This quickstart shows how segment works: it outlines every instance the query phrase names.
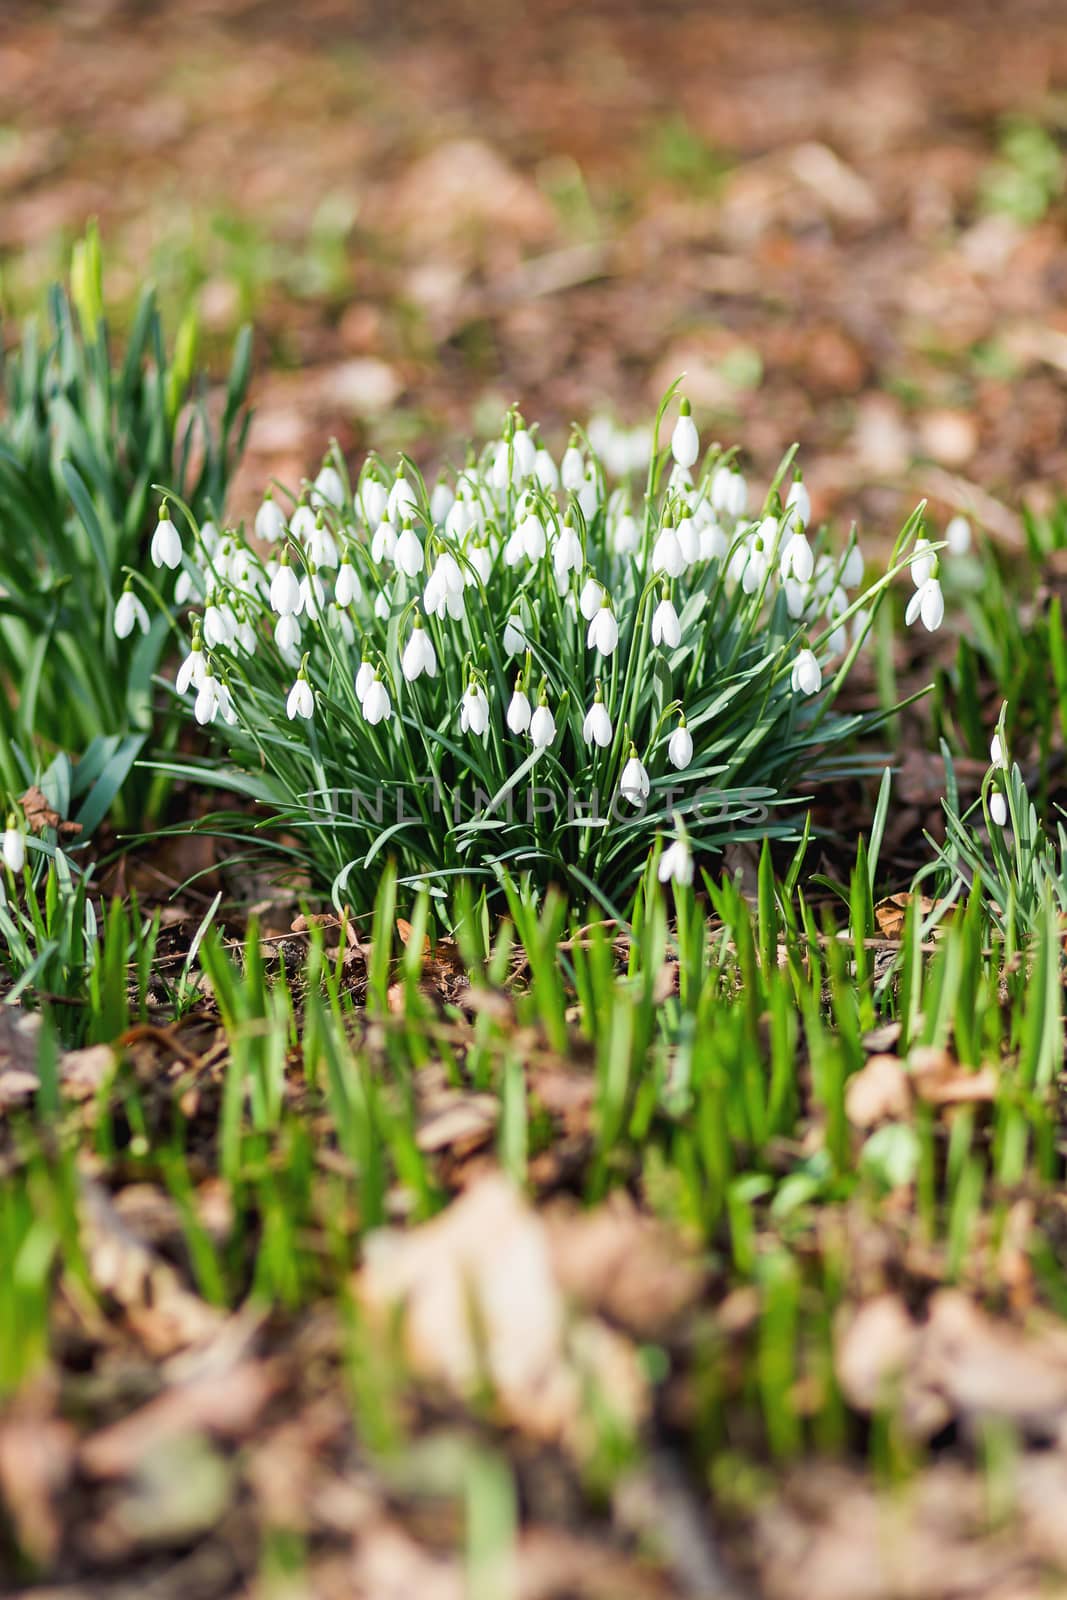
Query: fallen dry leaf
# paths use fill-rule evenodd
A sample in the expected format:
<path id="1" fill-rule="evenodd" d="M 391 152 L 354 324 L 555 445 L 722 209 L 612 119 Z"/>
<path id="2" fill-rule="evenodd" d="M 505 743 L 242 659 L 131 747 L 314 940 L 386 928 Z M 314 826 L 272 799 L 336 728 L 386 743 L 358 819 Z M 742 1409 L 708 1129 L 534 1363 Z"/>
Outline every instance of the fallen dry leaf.
<path id="1" fill-rule="evenodd" d="M 906 1117 L 911 1107 L 911 1095 L 906 1070 L 897 1057 L 886 1054 L 877 1054 L 870 1057 L 864 1067 L 850 1077 L 845 1088 L 845 1108 L 849 1123 L 858 1128 L 869 1128 L 884 1120 L 896 1120 Z"/>

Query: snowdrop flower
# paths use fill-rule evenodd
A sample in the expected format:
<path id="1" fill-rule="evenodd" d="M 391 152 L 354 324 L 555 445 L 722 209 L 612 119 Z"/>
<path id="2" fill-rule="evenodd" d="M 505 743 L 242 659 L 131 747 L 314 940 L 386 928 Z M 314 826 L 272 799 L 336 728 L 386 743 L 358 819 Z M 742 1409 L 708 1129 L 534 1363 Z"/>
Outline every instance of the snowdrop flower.
<path id="1" fill-rule="evenodd" d="M 203 625 L 203 636 L 208 649 L 231 645 L 235 639 L 237 626 L 236 616 L 228 603 L 218 605 L 217 596 L 212 595 L 205 610 Z"/>
<path id="2" fill-rule="evenodd" d="M 820 690 L 822 682 L 822 673 L 817 659 L 810 648 L 804 647 L 800 651 L 792 668 L 791 675 L 791 687 L 794 694 L 801 693 L 808 696 L 813 695 Z"/>
<path id="3" fill-rule="evenodd" d="M 994 733 L 990 746 L 990 760 L 992 765 L 1002 770 L 1006 770 L 1008 765 L 1008 756 L 999 732 Z"/>
<path id="4" fill-rule="evenodd" d="M 701 561 L 721 560 L 728 554 L 729 542 L 725 532 L 717 521 L 713 518 L 700 526 L 698 554 Z"/>
<path id="5" fill-rule="evenodd" d="M 510 656 L 522 653 L 526 648 L 528 642 L 517 614 L 511 614 L 506 621 L 503 636 L 503 647 L 506 654 Z"/>
<path id="6" fill-rule="evenodd" d="M 483 736 L 488 732 L 489 718 L 489 707 L 486 695 L 482 687 L 476 681 L 471 680 L 461 702 L 460 711 L 460 721 L 461 733 L 471 732 L 478 736 Z"/>
<path id="7" fill-rule="evenodd" d="M 318 516 L 318 511 L 312 508 L 304 494 L 296 507 L 290 522 L 290 531 L 294 537 L 305 542 L 311 537 L 314 532 Z"/>
<path id="8" fill-rule="evenodd" d="M 939 628 L 944 617 L 944 601 L 940 583 L 936 575 L 936 559 L 932 575 L 927 578 L 911 597 L 905 612 L 905 623 L 910 627 L 918 617 L 927 631 L 934 632 Z"/>
<path id="9" fill-rule="evenodd" d="M 389 519 L 383 519 L 378 525 L 372 537 L 371 546 L 371 556 L 376 565 L 380 565 L 393 559 L 396 550 L 397 538 L 395 527 Z"/>
<path id="10" fill-rule="evenodd" d="M 314 712 L 314 695 L 306 675 L 307 654 L 301 662 L 300 670 L 288 696 L 286 706 L 287 717 L 291 722 L 299 716 L 304 719 L 312 719 Z"/>
<path id="11" fill-rule="evenodd" d="M 521 539 L 523 552 L 530 563 L 534 564 L 544 556 L 547 546 L 547 537 L 544 525 L 530 501 L 527 499 L 527 512 L 518 525 L 516 532 Z"/>
<path id="12" fill-rule="evenodd" d="M 802 531 L 794 530 L 786 540 L 780 558 L 779 569 L 782 579 L 794 578 L 801 583 L 806 583 L 811 579 L 814 568 L 814 561 L 811 549 Z"/>
<path id="13" fill-rule="evenodd" d="M 671 449 L 675 462 L 684 469 L 694 466 L 699 454 L 699 436 L 691 415 L 691 408 L 688 399 L 681 399 L 679 415 L 674 428 L 671 441 Z"/>
<path id="14" fill-rule="evenodd" d="M 318 567 L 337 568 L 339 561 L 339 556 L 336 542 L 331 531 L 326 526 L 320 512 L 313 530 L 307 542 L 308 555 L 311 562 Z"/>
<path id="15" fill-rule="evenodd" d="M 243 610 L 239 618 L 234 643 L 238 649 L 249 655 L 253 655 L 257 647 L 258 639 L 255 629 Z"/>
<path id="16" fill-rule="evenodd" d="M 379 673 L 375 673 L 362 698 L 361 704 L 364 717 L 368 724 L 372 726 L 389 719 L 391 715 L 391 700 Z"/>
<path id="17" fill-rule="evenodd" d="M 800 475 L 798 473 L 788 492 L 786 502 L 786 523 L 798 533 L 808 528 L 811 517 L 811 505 L 809 493 Z"/>
<path id="18" fill-rule="evenodd" d="M 657 870 L 658 881 L 662 884 L 672 882 L 680 886 L 687 887 L 693 882 L 694 868 L 692 855 L 688 840 L 683 831 L 661 855 Z"/>
<path id="19" fill-rule="evenodd" d="M 385 487 L 373 473 L 366 473 L 362 481 L 359 490 L 359 501 L 367 527 L 376 527 L 383 520 L 388 502 L 388 493 Z"/>
<path id="20" fill-rule="evenodd" d="M 325 602 L 325 593 L 323 585 L 317 574 L 315 567 L 311 566 L 300 581 L 301 606 L 297 610 L 302 610 L 309 620 L 316 620 L 321 617 Z"/>
<path id="21" fill-rule="evenodd" d="M 525 557 L 525 542 L 523 524 L 516 526 L 505 544 L 503 554 L 505 565 L 510 568 L 517 566 Z"/>
<path id="22" fill-rule="evenodd" d="M 692 516 L 685 511 L 676 525 L 676 535 L 684 562 L 688 566 L 695 564 L 699 558 L 700 550 L 699 530 Z"/>
<path id="23" fill-rule="evenodd" d="M 641 535 L 636 519 L 630 512 L 624 512 L 615 523 L 612 532 L 612 541 L 615 552 L 620 555 L 632 554 L 639 548 Z"/>
<path id="24" fill-rule="evenodd" d="M 600 607 L 590 622 L 587 631 L 587 648 L 596 650 L 603 658 L 613 654 L 617 647 L 619 639 L 618 624 L 607 594 L 603 593 Z"/>
<path id="25" fill-rule="evenodd" d="M 182 555 L 182 544 L 177 528 L 169 516 L 167 503 L 165 500 L 159 508 L 158 521 L 151 541 L 150 554 L 153 565 L 158 568 L 165 566 L 172 570 L 180 566 Z"/>
<path id="26" fill-rule="evenodd" d="M 179 572 L 176 580 L 174 594 L 175 605 L 179 608 L 187 604 L 200 590 L 197 586 L 197 582 L 187 567 L 183 567 Z"/>
<path id="27" fill-rule="evenodd" d="M 936 558 L 929 541 L 924 536 L 916 539 L 910 569 L 911 577 L 916 588 L 920 589 L 934 575 Z"/>
<path id="28" fill-rule="evenodd" d="M 455 500 L 453 492 L 443 473 L 438 479 L 430 497 L 430 514 L 432 522 L 438 526 L 443 525 L 451 510 Z"/>
<path id="29" fill-rule="evenodd" d="M 136 625 L 144 635 L 149 632 L 150 623 L 147 611 L 140 599 L 132 590 L 129 578 L 115 607 L 113 625 L 116 636 L 120 639 L 128 638 Z"/>
<path id="30" fill-rule="evenodd" d="M 990 794 L 989 807 L 991 819 L 997 826 L 1002 828 L 1007 825 L 1008 815 L 1008 809 L 1005 795 L 998 789 Z"/>
<path id="31" fill-rule="evenodd" d="M 178 695 L 184 695 L 191 686 L 199 689 L 202 685 L 207 669 L 198 623 L 194 623 L 194 630 L 189 653 L 179 667 L 175 681 L 175 687 Z"/>
<path id="32" fill-rule="evenodd" d="M 555 492 L 560 486 L 560 473 L 551 454 L 542 446 L 536 450 L 534 462 L 534 476 L 541 487 L 547 492 Z"/>
<path id="33" fill-rule="evenodd" d="M 584 619 L 588 622 L 592 621 L 597 614 L 606 598 L 606 592 L 602 584 L 590 574 L 586 578 L 579 596 L 579 608 Z"/>
<path id="34" fill-rule="evenodd" d="M 25 862 L 25 840 L 14 813 L 8 815 L 2 846 L 2 854 L 5 867 L 14 876 L 21 875 Z"/>
<path id="35" fill-rule="evenodd" d="M 620 778 L 620 792 L 633 806 L 640 806 L 648 796 L 650 791 L 650 781 L 647 771 L 637 754 L 636 747 L 631 743 L 629 757 Z"/>
<path id="36" fill-rule="evenodd" d="M 284 538 L 287 526 L 284 515 L 273 499 L 271 491 L 268 489 L 256 514 L 254 525 L 255 534 L 262 542 L 273 544 Z M 204 530 L 200 529 L 202 538 Z"/>
<path id="37" fill-rule="evenodd" d="M 295 614 L 289 613 L 280 617 L 274 631 L 275 642 L 279 650 L 287 660 L 295 660 L 297 650 L 301 640 L 301 632 L 300 625 Z"/>
<path id="38" fill-rule="evenodd" d="M 591 463 L 587 469 L 583 483 L 577 492 L 577 500 L 587 523 L 593 519 L 599 506 L 600 500 L 600 486 L 599 479 L 594 467 Z"/>
<path id="39" fill-rule="evenodd" d="M 371 663 L 364 654 L 355 677 L 355 692 L 358 700 L 362 704 L 371 685 L 375 678 L 375 669 Z"/>
<path id="40" fill-rule="evenodd" d="M 666 521 L 659 532 L 653 548 L 652 557 L 652 567 L 654 572 L 662 572 L 671 577 L 679 577 L 685 568 L 685 560 L 674 528 L 670 521 Z"/>
<path id="41" fill-rule="evenodd" d="M 464 496 L 460 494 L 455 499 L 445 519 L 445 530 L 449 537 L 458 542 L 463 539 L 474 525 L 477 519 L 472 508 Z"/>
<path id="42" fill-rule="evenodd" d="M 529 699 L 522 686 L 523 680 L 521 673 L 516 680 L 515 688 L 506 713 L 506 723 L 510 732 L 518 737 L 529 729 L 533 717 Z"/>
<path id="43" fill-rule="evenodd" d="M 348 611 L 340 607 L 334 602 L 327 607 L 327 613 L 328 625 L 335 627 L 340 633 L 346 646 L 351 647 L 355 638 L 355 628 Z"/>
<path id="44" fill-rule="evenodd" d="M 222 704 L 220 686 L 209 666 L 197 694 L 194 704 L 194 717 L 199 725 L 204 726 L 213 722 Z"/>
<path id="45" fill-rule="evenodd" d="M 951 553 L 960 555 L 965 554 L 970 550 L 972 539 L 972 531 L 970 523 L 966 516 L 958 514 L 951 518 L 945 529 L 945 538 L 947 546 Z"/>
<path id="46" fill-rule="evenodd" d="M 401 470 L 389 492 L 387 500 L 387 513 L 389 521 L 394 524 L 403 520 L 405 516 L 412 514 L 417 510 L 417 496 Z"/>
<path id="47" fill-rule="evenodd" d="M 522 481 L 535 475 L 537 448 L 532 437 L 523 424 L 520 418 L 512 439 L 513 465 L 513 480 Z"/>
<path id="48" fill-rule="evenodd" d="M 856 588 L 862 583 L 865 569 L 864 559 L 858 543 L 854 543 L 847 553 L 840 569 L 839 578 L 840 585 L 846 589 Z"/>
<path id="49" fill-rule="evenodd" d="M 787 611 L 791 619 L 798 620 L 805 615 L 808 604 L 810 593 L 808 586 L 800 583 L 789 577 L 784 580 L 783 589 L 786 600 Z"/>
<path id="50" fill-rule="evenodd" d="M 580 540 L 573 524 L 573 514 L 569 509 L 553 549 L 553 560 L 557 581 L 563 588 L 570 572 L 581 572 L 584 562 L 584 557 Z"/>
<path id="51" fill-rule="evenodd" d="M 314 481 L 314 489 L 318 493 L 312 495 L 312 503 L 326 503 L 339 510 L 344 505 L 345 493 L 343 481 L 335 466 L 327 458 L 323 464 Z"/>
<path id="52" fill-rule="evenodd" d="M 390 614 L 390 599 L 387 589 L 383 587 L 376 596 L 374 607 L 375 616 L 380 621 L 387 621 Z"/>
<path id="53" fill-rule="evenodd" d="M 413 618 L 412 632 L 404 649 L 401 660 L 403 675 L 408 682 L 415 682 L 422 673 L 432 678 L 437 676 L 437 657 L 432 640 L 423 626 L 421 617 L 416 611 Z"/>
<path id="54" fill-rule="evenodd" d="M 594 701 L 586 715 L 583 724 L 583 739 L 586 744 L 594 744 L 600 748 L 607 748 L 613 739 L 613 728 L 609 714 L 603 703 L 601 687 L 598 679 Z"/>
<path id="55" fill-rule="evenodd" d="M 280 563 L 272 579 L 270 589 L 270 605 L 275 614 L 283 617 L 289 615 L 298 615 L 304 603 L 301 585 L 290 565 L 288 550 L 284 550 Z"/>
<path id="56" fill-rule="evenodd" d="M 340 607 L 344 608 L 362 599 L 362 586 L 347 552 L 341 563 L 335 583 L 334 589 L 336 604 Z"/>
<path id="57" fill-rule="evenodd" d="M 681 638 L 680 620 L 670 597 L 669 588 L 664 584 L 661 599 L 652 617 L 651 630 L 652 642 L 654 646 L 664 645 L 668 648 L 675 648 L 680 644 Z"/>
<path id="58" fill-rule="evenodd" d="M 583 485 L 585 480 L 585 464 L 576 438 L 572 437 L 562 459 L 560 477 L 563 488 L 571 493 L 577 492 Z"/>
<path id="59" fill-rule="evenodd" d="M 547 692 L 542 686 L 537 707 L 532 716 L 529 730 L 532 744 L 535 750 L 545 749 L 552 744 L 556 736 L 556 726 L 554 717 L 547 703 Z"/>
<path id="60" fill-rule="evenodd" d="M 483 541 L 479 541 L 469 547 L 466 554 L 471 569 L 465 573 L 465 586 L 474 588 L 479 580 L 483 585 L 487 584 L 492 570 L 492 554 L 487 544 Z"/>
<path id="61" fill-rule="evenodd" d="M 712 508 L 736 519 L 744 516 L 747 506 L 747 483 L 740 471 L 732 464 L 718 466 L 712 476 L 711 491 Z"/>
<path id="62" fill-rule="evenodd" d="M 424 555 L 423 548 L 412 526 L 411 521 L 407 520 L 396 544 L 394 559 L 397 567 L 406 577 L 414 577 L 424 569 Z"/>
<path id="63" fill-rule="evenodd" d="M 691 764 L 694 748 L 692 736 L 689 732 L 684 715 L 680 719 L 679 724 L 672 734 L 668 744 L 668 758 L 677 770 L 684 770 Z"/>

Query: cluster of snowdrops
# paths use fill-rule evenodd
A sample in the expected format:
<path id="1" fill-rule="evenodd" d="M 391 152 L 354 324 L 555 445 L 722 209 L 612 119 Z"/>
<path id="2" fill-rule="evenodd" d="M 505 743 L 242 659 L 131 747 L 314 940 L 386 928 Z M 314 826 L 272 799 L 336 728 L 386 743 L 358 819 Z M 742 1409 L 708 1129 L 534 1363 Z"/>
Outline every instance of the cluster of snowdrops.
<path id="1" fill-rule="evenodd" d="M 150 554 L 155 567 L 178 568 L 176 604 L 190 619 L 174 686 L 226 757 L 210 770 L 220 787 L 243 773 L 244 793 L 299 833 L 307 856 L 338 894 L 385 848 L 415 882 L 449 873 L 562 872 L 600 890 L 633 875 L 658 834 L 671 842 L 658 861 L 661 877 L 689 880 L 693 841 L 714 849 L 728 839 L 775 830 L 777 813 L 814 768 L 851 740 L 864 718 L 831 711 L 892 580 L 907 567 L 915 588 L 905 616 L 933 631 L 943 619 L 938 546 L 925 539 L 919 512 L 902 529 L 890 566 L 869 583 L 855 532 L 837 550 L 812 522 L 809 494 L 789 455 L 763 497 L 756 497 L 732 451 L 702 445 L 686 400 L 667 423 L 668 394 L 652 432 L 615 438 L 601 425 L 599 455 L 577 429 L 558 459 L 516 410 L 508 414 L 500 438 L 429 488 L 406 458 L 392 470 L 372 455 L 352 482 L 336 448 L 297 496 L 269 489 L 249 533 L 195 522 L 176 502 L 162 504 Z M 114 612 L 119 635 L 149 626 L 151 575 L 132 574 Z"/>

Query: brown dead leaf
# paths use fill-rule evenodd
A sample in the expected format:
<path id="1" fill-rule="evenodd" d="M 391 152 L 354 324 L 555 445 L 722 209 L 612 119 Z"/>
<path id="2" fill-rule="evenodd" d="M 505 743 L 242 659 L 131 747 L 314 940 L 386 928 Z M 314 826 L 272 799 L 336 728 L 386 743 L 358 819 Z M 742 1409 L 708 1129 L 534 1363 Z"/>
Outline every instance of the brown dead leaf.
<path id="1" fill-rule="evenodd" d="M 939 1105 L 990 1102 L 995 1099 L 999 1081 L 997 1072 L 990 1065 L 973 1072 L 962 1067 L 947 1051 L 938 1047 L 917 1047 L 908 1054 L 908 1066 L 916 1092 L 920 1098 L 930 1104 Z"/>
<path id="2" fill-rule="evenodd" d="M 899 893 L 885 898 L 874 907 L 874 915 L 878 928 L 882 935 L 888 939 L 898 939 L 902 937 L 908 908 L 914 896 L 909 893 Z M 926 897 L 919 897 L 919 914 L 924 920 L 934 908 L 934 901 Z"/>
<path id="3" fill-rule="evenodd" d="M 33 784 L 17 801 L 22 808 L 29 831 L 36 833 L 42 833 L 48 829 L 56 831 L 61 838 L 75 838 L 83 832 L 82 825 L 73 821 L 64 820 L 50 805 L 40 788 Z"/>
<path id="4" fill-rule="evenodd" d="M 29 1388 L 0 1421 L 0 1503 L 12 1521 L 20 1547 L 43 1567 L 51 1561 L 59 1545 L 61 1526 L 57 1498 L 69 1479 L 74 1465 L 75 1429 L 71 1424 L 50 1414 L 52 1396 L 38 1387 Z"/>
<path id="5" fill-rule="evenodd" d="M 911 1095 L 907 1074 L 899 1058 L 886 1054 L 877 1054 L 870 1057 L 863 1068 L 850 1077 L 845 1087 L 845 1109 L 849 1122 L 857 1128 L 870 1128 L 882 1121 L 905 1118 L 911 1107 Z"/>

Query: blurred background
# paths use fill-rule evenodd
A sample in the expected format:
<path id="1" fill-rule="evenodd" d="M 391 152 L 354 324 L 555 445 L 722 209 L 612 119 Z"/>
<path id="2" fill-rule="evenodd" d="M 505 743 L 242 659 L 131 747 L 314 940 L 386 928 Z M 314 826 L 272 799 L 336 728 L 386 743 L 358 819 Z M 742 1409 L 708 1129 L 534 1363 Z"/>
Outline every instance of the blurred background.
<path id="1" fill-rule="evenodd" d="M 1019 499 L 1047 499 L 1066 476 L 1067 326 L 1064 185 L 1067 142 L 1067 14 L 1061 0 L 961 0 L 937 8 L 897 0 L 808 5 L 449 0 L 441 4 L 258 0 L 4 2 L 0 36 L 0 294 L 7 327 L 37 307 L 89 216 L 100 218 L 113 323 L 120 332 L 146 276 L 158 284 L 172 329 L 190 296 L 199 307 L 205 351 L 218 369 L 235 326 L 256 323 L 255 423 L 233 510 L 248 510 L 269 474 L 295 483 L 335 434 L 346 450 L 407 448 L 427 467 L 498 426 L 502 409 L 516 399 L 561 444 L 570 420 L 606 411 L 625 422 L 648 419 L 662 390 L 681 370 L 706 436 L 736 441 L 763 472 L 798 438 L 817 510 L 888 521 L 921 493 L 1012 537 Z"/>

